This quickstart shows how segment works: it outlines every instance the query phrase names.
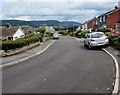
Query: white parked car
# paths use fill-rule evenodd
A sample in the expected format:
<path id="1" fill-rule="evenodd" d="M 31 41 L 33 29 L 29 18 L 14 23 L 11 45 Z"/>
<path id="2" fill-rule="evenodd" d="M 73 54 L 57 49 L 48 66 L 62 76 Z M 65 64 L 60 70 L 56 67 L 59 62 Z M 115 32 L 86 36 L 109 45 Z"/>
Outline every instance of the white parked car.
<path id="1" fill-rule="evenodd" d="M 87 33 L 85 36 L 84 41 L 84 45 L 89 47 L 90 49 L 94 47 L 107 47 L 109 44 L 109 40 L 107 36 L 102 32 L 90 32 L 92 33 Z"/>

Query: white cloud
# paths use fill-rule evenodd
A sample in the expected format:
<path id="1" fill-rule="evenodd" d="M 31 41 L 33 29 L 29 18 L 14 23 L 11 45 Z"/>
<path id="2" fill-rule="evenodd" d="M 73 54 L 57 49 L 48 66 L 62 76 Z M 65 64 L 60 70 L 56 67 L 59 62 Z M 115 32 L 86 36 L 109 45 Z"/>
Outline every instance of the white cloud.
<path id="1" fill-rule="evenodd" d="M 70 2 L 67 1 L 69 0 L 65 0 L 65 2 L 38 2 L 39 0 L 35 1 L 37 0 L 32 1 L 34 0 L 14 0 L 14 2 L 11 2 L 11 0 L 4 0 L 2 3 L 3 7 L 2 8 L 2 19 L 11 19 L 28 20 L 45 20 L 49 19 L 60 20 L 71 20 L 81 22 L 83 22 L 89 19 L 99 15 L 114 8 L 114 6 L 118 3 L 114 2 L 81 2 L 74 2 L 77 0 Z M 44 1 L 46 0 L 41 0 Z M 63 0 L 58 0 L 61 1 Z M 1 18 L 1 14 L 0 16 Z"/>
<path id="2" fill-rule="evenodd" d="M 3 2 L 113 2 L 113 0 L 48 0 L 50 1 L 46 0 L 3 0 Z M 114 0 L 114 2 L 118 2 L 120 0 Z"/>
<path id="3" fill-rule="evenodd" d="M 31 20 L 31 17 L 29 16 L 17 16 L 19 17 L 8 18 L 8 19 L 21 20 Z"/>

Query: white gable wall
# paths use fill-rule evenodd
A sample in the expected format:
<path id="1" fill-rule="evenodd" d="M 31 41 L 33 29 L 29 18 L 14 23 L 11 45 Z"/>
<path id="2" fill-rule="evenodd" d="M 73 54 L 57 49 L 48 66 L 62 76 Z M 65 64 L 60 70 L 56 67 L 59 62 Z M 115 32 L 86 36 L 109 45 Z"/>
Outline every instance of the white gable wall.
<path id="1" fill-rule="evenodd" d="M 81 30 L 81 26 L 80 26 L 76 29 L 77 31 Z"/>
<path id="2" fill-rule="evenodd" d="M 53 33 L 55 32 L 55 30 L 51 25 L 50 27 L 50 32 Z"/>
<path id="3" fill-rule="evenodd" d="M 22 30 L 22 29 L 19 28 L 13 36 L 13 40 L 17 39 L 18 38 L 24 37 L 25 35 Z"/>

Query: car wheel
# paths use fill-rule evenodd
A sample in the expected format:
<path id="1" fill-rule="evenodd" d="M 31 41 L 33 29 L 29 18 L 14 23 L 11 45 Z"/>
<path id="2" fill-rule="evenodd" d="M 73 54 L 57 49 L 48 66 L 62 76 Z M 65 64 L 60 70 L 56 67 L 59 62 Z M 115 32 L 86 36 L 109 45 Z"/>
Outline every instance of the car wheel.
<path id="1" fill-rule="evenodd" d="M 84 41 L 84 46 L 87 47 L 87 46 Z"/>
<path id="2" fill-rule="evenodd" d="M 90 42 L 88 45 L 89 49 L 90 49 L 94 48 L 90 45 Z"/>

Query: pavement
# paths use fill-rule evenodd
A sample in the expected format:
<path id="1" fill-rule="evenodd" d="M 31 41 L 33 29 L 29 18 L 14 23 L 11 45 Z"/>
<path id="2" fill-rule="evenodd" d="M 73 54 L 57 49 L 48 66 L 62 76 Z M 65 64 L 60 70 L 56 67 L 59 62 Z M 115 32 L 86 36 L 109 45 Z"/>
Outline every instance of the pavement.
<path id="1" fill-rule="evenodd" d="M 49 44 L 54 40 L 49 40 L 47 41 L 42 43 L 38 46 L 28 50 L 20 53 L 18 54 L 13 55 L 5 57 L 1 57 L 2 60 L 0 60 L 1 61 L 3 62 L 0 62 L 0 63 L 5 64 L 19 60 L 30 56 L 35 54 L 41 51 L 46 47 L 49 45 L 47 44 Z"/>
<path id="2" fill-rule="evenodd" d="M 117 60 L 119 67 L 120 69 L 120 51 L 119 50 L 112 48 L 114 47 L 109 46 L 109 47 L 105 49 L 110 52 Z M 119 88 L 118 95 L 120 95 L 120 84 L 119 82 L 119 86 L 118 90 Z M 120 75 L 120 70 L 119 72 L 119 77 Z"/>
<path id="3" fill-rule="evenodd" d="M 71 38 L 62 36 L 59 40 L 57 40 L 43 53 L 29 60 L 24 61 L 19 64 L 6 68 L 4 68 L 2 72 L 2 76 L 3 88 L 2 87 L 3 93 L 107 93 L 107 95 L 109 95 L 110 94 L 113 87 L 112 83 L 114 79 L 113 75 L 114 77 L 115 70 L 112 58 L 106 54 L 106 53 L 101 50 L 90 50 L 84 47 L 84 44 Z"/>

